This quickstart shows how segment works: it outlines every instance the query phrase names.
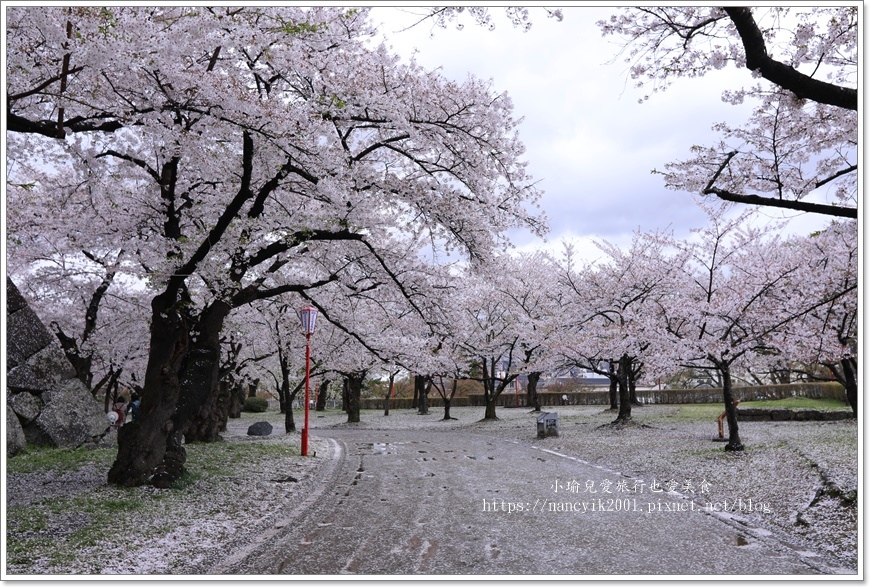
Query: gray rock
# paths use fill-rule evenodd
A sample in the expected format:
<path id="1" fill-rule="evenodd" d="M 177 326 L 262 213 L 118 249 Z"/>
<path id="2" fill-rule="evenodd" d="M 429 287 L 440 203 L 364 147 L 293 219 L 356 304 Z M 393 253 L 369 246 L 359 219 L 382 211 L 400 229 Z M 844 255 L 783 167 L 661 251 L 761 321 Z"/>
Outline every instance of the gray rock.
<path id="1" fill-rule="evenodd" d="M 7 275 L 6 284 L 7 297 L 6 304 L 6 308 L 7 314 L 12 314 L 27 306 L 27 302 L 11 279 Z"/>
<path id="2" fill-rule="evenodd" d="M 54 337 L 42 323 L 34 312 L 28 307 L 23 307 L 13 314 L 7 314 L 7 369 L 19 365 L 36 353 L 55 341 Z"/>
<path id="3" fill-rule="evenodd" d="M 70 379 L 57 388 L 45 393 L 43 397 L 48 400 L 37 418 L 24 429 L 29 442 L 59 447 L 74 448 L 92 441 L 96 438 L 104 435 L 109 427 L 109 421 L 98 403 L 83 384 L 76 379 Z"/>
<path id="4" fill-rule="evenodd" d="M 13 283 L 7 277 L 7 405 L 17 428 L 8 421 L 7 438 L 23 430 L 22 435 L 27 443 L 64 447 L 78 447 L 86 444 L 93 445 L 101 442 L 110 426 L 103 409 L 84 384 L 75 377 L 75 372 L 55 337 L 42 323 Z"/>
<path id="5" fill-rule="evenodd" d="M 262 421 L 264 422 L 257 422 L 251 425 L 248 429 L 247 434 L 250 436 L 267 436 L 271 434 L 273 429 L 272 425 L 268 422 Z"/>
<path id="6" fill-rule="evenodd" d="M 18 417 L 23 424 L 28 424 L 37 418 L 42 407 L 42 403 L 34 395 L 25 392 L 12 394 L 7 403 L 9 407 Z"/>
<path id="7" fill-rule="evenodd" d="M 23 450 L 26 445 L 26 438 L 20 422 L 14 411 L 7 406 L 6 443 L 6 456 L 11 457 Z"/>
<path id="8" fill-rule="evenodd" d="M 84 447 L 91 448 L 95 448 L 99 449 L 104 448 L 112 448 L 117 447 L 117 442 L 118 434 L 116 429 L 110 427 L 102 436 L 95 438 L 92 442 L 88 442 Z"/>
<path id="9" fill-rule="evenodd" d="M 7 387 L 13 391 L 28 391 L 32 393 L 40 394 L 45 390 L 53 388 L 63 381 L 75 377 L 75 371 L 64 354 L 58 343 L 49 345 L 37 352 L 25 362 L 7 371 Z"/>

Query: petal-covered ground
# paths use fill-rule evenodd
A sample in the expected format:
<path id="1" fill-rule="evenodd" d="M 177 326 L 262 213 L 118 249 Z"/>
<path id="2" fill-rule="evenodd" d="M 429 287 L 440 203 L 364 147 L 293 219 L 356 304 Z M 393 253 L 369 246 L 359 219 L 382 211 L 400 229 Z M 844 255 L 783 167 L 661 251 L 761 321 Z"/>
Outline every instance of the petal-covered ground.
<path id="1" fill-rule="evenodd" d="M 743 453 L 725 453 L 717 441 L 717 406 L 647 406 L 634 408 L 634 425 L 617 428 L 608 425 L 615 414 L 594 405 L 550 408 L 559 415 L 559 436 L 539 439 L 536 434 L 536 414 L 525 408 L 499 408 L 497 422 L 482 422 L 483 408 L 453 408 L 453 420 L 443 420 L 440 407 L 423 416 L 411 410 L 363 411 L 361 423 L 347 424 L 341 411 L 311 412 L 311 457 L 299 457 L 299 433 L 283 434 L 283 414 L 244 414 L 240 420 L 231 420 L 223 442 L 207 445 L 188 445 L 188 475 L 169 491 L 150 488 L 120 489 L 106 484 L 106 473 L 115 453 L 111 450 L 65 452 L 60 459 L 49 450 L 8 460 L 6 482 L 7 561 L 5 571 L 8 576 L 86 574 L 201 575 L 246 545 L 264 538 L 321 485 L 320 478 L 330 462 L 329 432 L 333 429 L 381 430 L 398 429 L 463 430 L 536 447 L 597 465 L 648 484 L 658 482 L 703 502 L 730 504 L 733 522 L 767 530 L 783 542 L 821 555 L 833 566 L 858 572 L 858 423 L 854 420 L 827 422 L 741 422 L 740 432 L 746 449 Z M 250 437 L 245 434 L 250 423 L 268 420 L 276 428 L 269 437 Z M 583 480 L 565 479 L 558 482 L 581 491 Z"/>

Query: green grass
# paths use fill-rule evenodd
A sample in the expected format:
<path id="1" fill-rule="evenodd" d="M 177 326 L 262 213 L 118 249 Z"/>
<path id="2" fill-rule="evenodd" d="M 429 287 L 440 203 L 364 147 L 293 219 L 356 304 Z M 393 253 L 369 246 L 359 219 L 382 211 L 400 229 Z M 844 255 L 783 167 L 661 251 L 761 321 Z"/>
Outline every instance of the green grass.
<path id="1" fill-rule="evenodd" d="M 805 409 L 828 410 L 840 410 L 849 408 L 848 403 L 832 398 L 820 398 L 792 397 L 776 400 L 761 400 L 741 402 L 739 408 Z M 723 402 L 713 404 L 686 404 L 674 405 L 679 410 L 676 414 L 660 417 L 664 420 L 671 420 L 684 422 L 695 421 L 715 422 L 724 409 Z M 638 415 L 643 413 L 639 410 Z"/>
<path id="2" fill-rule="evenodd" d="M 74 449 L 65 449 L 50 447 L 37 447 L 29 446 L 13 458 L 7 460 L 7 473 L 30 473 L 47 470 L 62 471 L 71 471 L 76 470 L 86 465 L 106 466 L 107 471 L 117 454 L 117 449 L 88 449 L 84 448 Z"/>
<path id="3" fill-rule="evenodd" d="M 724 409 L 723 404 L 681 404 L 678 406 L 679 410 L 675 415 L 668 417 L 678 421 L 710 421 L 715 422 L 718 417 Z"/>
<path id="4" fill-rule="evenodd" d="M 187 455 L 186 469 L 197 474 L 205 474 L 216 477 L 234 475 L 234 468 L 227 464 L 242 463 L 283 457 L 298 456 L 299 452 L 295 447 L 276 443 L 246 442 L 236 443 L 218 442 L 216 443 L 199 443 L 191 445 L 186 445 Z M 185 482 L 183 477 L 178 483 Z M 191 484 L 189 479 L 186 483 Z"/>
<path id="5" fill-rule="evenodd" d="M 749 408 L 764 408 L 797 409 L 804 408 L 822 410 L 832 410 L 848 408 L 850 407 L 848 403 L 834 398 L 820 398 L 792 397 L 776 400 L 758 400 L 741 402 L 740 407 Z"/>
<path id="6" fill-rule="evenodd" d="M 175 525 L 160 522 L 169 511 L 188 514 L 190 506 L 206 510 L 211 515 L 217 515 L 233 506 L 223 502 L 203 504 L 199 496 L 201 485 L 226 487 L 227 499 L 232 500 L 233 476 L 259 476 L 290 457 L 299 456 L 298 446 L 283 442 L 223 442 L 184 445 L 187 452 L 186 473 L 168 490 L 156 491 L 149 487 L 122 488 L 102 483 L 85 490 L 71 485 L 69 494 L 7 508 L 7 563 L 43 569 L 75 568 L 77 572 L 86 572 L 92 566 L 100 568 L 99 558 L 108 545 L 124 544 L 132 537 L 145 541 L 159 539 L 175 529 Z M 24 475 L 40 473 L 63 475 L 83 469 L 94 469 L 102 478 L 116 457 L 117 449 L 75 450 L 41 447 L 30 448 L 7 460 L 7 475 Z"/>

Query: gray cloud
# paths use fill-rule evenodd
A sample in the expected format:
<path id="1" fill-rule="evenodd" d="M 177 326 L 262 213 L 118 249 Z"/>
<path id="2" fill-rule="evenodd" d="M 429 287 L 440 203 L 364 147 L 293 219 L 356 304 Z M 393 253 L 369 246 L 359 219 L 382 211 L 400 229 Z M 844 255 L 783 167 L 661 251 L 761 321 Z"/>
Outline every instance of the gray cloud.
<path id="1" fill-rule="evenodd" d="M 712 145 L 718 140 L 710 126 L 721 121 L 736 123 L 746 118 L 750 106 L 736 107 L 721 102 L 722 90 L 751 82 L 749 73 L 732 67 L 699 79 L 679 80 L 674 86 L 641 104 L 637 102 L 648 90 L 634 88 L 614 38 L 603 38 L 595 22 L 619 10 L 615 7 L 572 7 L 563 9 L 565 17 L 561 23 L 547 17 L 542 9 L 530 9 L 534 24 L 528 33 L 513 28 L 499 8 L 491 9 L 496 28 L 493 32 L 474 25 L 466 16 L 464 29 L 433 29 L 429 21 L 403 32 L 396 32 L 418 19 L 423 8 L 409 12 L 396 9 L 374 9 L 373 20 L 387 22 L 382 28 L 394 50 L 406 58 L 417 48 L 416 61 L 428 68 L 440 68 L 445 76 L 462 80 L 469 74 L 492 80 L 494 91 L 506 91 L 512 98 L 516 116 L 524 118 L 519 133 L 527 148 L 526 157 L 544 195 L 541 204 L 550 219 L 549 249 L 562 238 L 600 239 L 627 243 L 633 231 L 672 228 L 679 236 L 702 223 L 705 215 L 695 206 L 692 194 L 666 190 L 662 177 L 650 172 L 672 161 L 688 158 L 692 144 Z M 519 232 L 511 237 L 521 249 L 534 247 L 537 241 Z"/>

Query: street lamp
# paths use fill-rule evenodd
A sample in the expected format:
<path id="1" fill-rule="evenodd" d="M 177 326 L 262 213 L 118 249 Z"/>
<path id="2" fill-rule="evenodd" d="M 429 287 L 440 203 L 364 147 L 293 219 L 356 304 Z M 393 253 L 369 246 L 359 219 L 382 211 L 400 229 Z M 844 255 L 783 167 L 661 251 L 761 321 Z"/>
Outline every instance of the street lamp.
<path id="1" fill-rule="evenodd" d="M 306 355 L 305 388 L 304 424 L 301 441 L 301 453 L 303 457 L 308 455 L 309 408 L 310 380 L 310 339 L 315 329 L 315 325 L 318 309 L 308 306 L 299 311 L 302 324 L 306 337 Z"/>

